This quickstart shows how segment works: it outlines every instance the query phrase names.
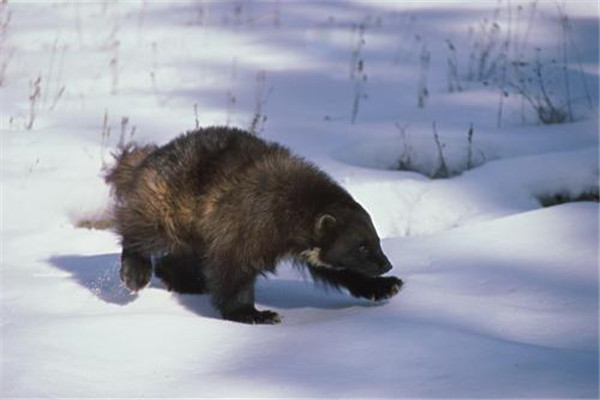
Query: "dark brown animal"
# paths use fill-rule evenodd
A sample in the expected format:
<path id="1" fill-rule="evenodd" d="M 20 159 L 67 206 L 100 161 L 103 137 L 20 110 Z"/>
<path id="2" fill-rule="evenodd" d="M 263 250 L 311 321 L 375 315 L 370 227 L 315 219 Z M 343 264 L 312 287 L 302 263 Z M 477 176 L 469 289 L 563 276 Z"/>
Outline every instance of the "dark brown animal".
<path id="1" fill-rule="evenodd" d="M 210 292 L 214 304 L 225 319 L 249 323 L 276 323 L 281 320 L 275 312 L 256 310 L 254 306 L 254 283 L 257 275 L 273 271 L 280 260 L 287 257 L 307 267 L 316 280 L 338 288 L 346 288 L 352 295 L 377 300 L 392 297 L 400 288 L 403 281 L 394 277 L 378 277 L 393 268 L 381 249 L 379 239 L 368 214 L 347 192 L 316 167 L 277 144 L 266 142 L 244 131 L 222 127 L 212 127 L 189 132 L 161 147 L 131 145 L 122 149 L 105 180 L 112 186 L 116 202 L 114 210 L 116 230 L 122 237 L 121 277 L 127 288 L 137 292 L 150 282 L 153 270 L 152 258 L 156 260 L 154 267 L 156 273 L 171 290 L 190 293 Z"/>

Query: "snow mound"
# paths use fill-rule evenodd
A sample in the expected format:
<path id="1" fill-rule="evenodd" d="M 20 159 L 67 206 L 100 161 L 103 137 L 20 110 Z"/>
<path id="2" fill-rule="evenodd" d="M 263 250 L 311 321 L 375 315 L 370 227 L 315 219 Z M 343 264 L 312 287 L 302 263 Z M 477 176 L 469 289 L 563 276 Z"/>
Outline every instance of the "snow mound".
<path id="1" fill-rule="evenodd" d="M 474 222 L 492 219 L 542 207 L 538 198 L 559 193 L 575 198 L 586 192 L 598 193 L 599 169 L 596 148 L 503 159 L 491 162 L 454 178 L 443 180 L 412 179 L 404 173 L 386 174 L 376 178 L 367 172 L 368 180 L 361 177 L 364 172 L 356 168 L 354 173 L 341 180 L 346 187 L 371 214 L 380 235 L 387 237 L 430 234 Z"/>
<path id="2" fill-rule="evenodd" d="M 595 397 L 598 392 L 598 250 L 597 203 L 578 203 L 543 209 L 473 225 L 425 238 L 395 238 L 384 241 L 384 247 L 396 268 L 391 272 L 404 277 L 406 284 L 399 296 L 375 306 L 340 293 L 324 292 L 284 267 L 279 276 L 258 283 L 257 307 L 275 309 L 285 317 L 282 326 L 249 326 L 218 320 L 206 296 L 176 296 L 155 285 L 128 299 L 114 294 L 119 282 L 102 279 L 103 271 L 113 274 L 118 254 L 87 256 L 63 254 L 39 265 L 34 294 L 12 291 L 4 298 L 6 310 L 38 299 L 54 298 L 44 316 L 33 314 L 3 314 L 3 360 L 14 367 L 3 369 L 3 396 L 54 397 L 84 397 L 91 392 L 110 397 L 152 396 L 179 397 L 351 397 L 433 397 L 441 393 L 449 397 Z M 127 385 L 105 385 L 126 380 Z M 4 279 L 14 280 L 12 273 Z"/>

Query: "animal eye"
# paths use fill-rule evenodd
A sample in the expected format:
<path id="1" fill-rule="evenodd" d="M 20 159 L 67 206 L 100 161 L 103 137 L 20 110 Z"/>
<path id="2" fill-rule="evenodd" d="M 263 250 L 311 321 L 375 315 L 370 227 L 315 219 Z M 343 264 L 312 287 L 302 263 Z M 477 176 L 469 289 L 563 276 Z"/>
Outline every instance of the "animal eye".
<path id="1" fill-rule="evenodd" d="M 369 249 L 366 244 L 362 244 L 358 246 L 358 250 L 361 255 L 368 255 L 369 253 Z"/>

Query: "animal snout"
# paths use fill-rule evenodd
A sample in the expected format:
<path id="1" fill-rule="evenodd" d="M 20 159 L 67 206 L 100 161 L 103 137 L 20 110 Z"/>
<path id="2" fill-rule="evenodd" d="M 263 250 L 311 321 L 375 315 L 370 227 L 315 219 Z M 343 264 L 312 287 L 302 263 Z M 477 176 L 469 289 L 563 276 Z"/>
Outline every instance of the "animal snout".
<path id="1" fill-rule="evenodd" d="M 380 264 L 379 269 L 380 274 L 384 274 L 390 271 L 393 267 L 389 260 L 386 259 Z"/>

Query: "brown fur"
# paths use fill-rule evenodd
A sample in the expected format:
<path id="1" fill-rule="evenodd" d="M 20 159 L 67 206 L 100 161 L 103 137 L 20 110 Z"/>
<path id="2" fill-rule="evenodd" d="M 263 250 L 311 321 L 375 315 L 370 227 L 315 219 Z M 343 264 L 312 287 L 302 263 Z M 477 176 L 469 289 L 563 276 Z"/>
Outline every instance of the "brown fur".
<path id="1" fill-rule="evenodd" d="M 133 143 L 130 143 L 119 149 L 119 153 L 114 154 L 115 162 L 115 167 L 109 170 L 105 177 L 105 181 L 112 186 L 116 199 L 122 199 L 135 180 L 135 174 L 139 166 L 151 153 L 155 151 L 157 147 L 153 145 L 138 146 Z"/>
<path id="2" fill-rule="evenodd" d="M 391 267 L 379 247 L 379 241 L 368 215 L 351 197 L 348 193 L 317 168 L 277 144 L 268 143 L 238 129 L 215 127 L 187 133 L 162 147 L 129 145 L 116 157 L 117 163 L 105 179 L 113 188 L 116 201 L 114 212 L 117 232 L 122 236 L 123 248 L 121 277 L 130 289 L 139 290 L 148 283 L 152 272 L 150 255 L 166 255 L 156 264 L 156 272 L 171 289 L 188 292 L 210 291 L 214 302 L 225 318 L 244 322 L 273 323 L 278 321 L 278 315 L 269 311 L 259 312 L 254 309 L 253 283 L 256 275 L 272 271 L 282 257 L 291 257 L 300 263 L 307 264 L 315 277 L 332 285 L 347 287 L 352 293 L 351 282 L 373 286 L 366 297 L 383 297 L 373 295 L 373 291 L 392 291 L 391 286 L 399 287 L 399 280 L 369 283 L 366 275 L 375 275 Z M 356 280 L 329 274 L 319 274 L 319 267 L 340 265 L 358 272 Z M 351 253 L 359 242 L 369 244 L 372 256 L 362 264 L 355 261 Z M 307 250 L 329 259 L 320 262 L 306 258 Z"/>

